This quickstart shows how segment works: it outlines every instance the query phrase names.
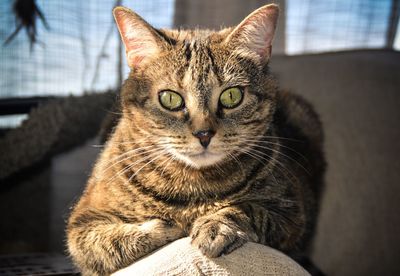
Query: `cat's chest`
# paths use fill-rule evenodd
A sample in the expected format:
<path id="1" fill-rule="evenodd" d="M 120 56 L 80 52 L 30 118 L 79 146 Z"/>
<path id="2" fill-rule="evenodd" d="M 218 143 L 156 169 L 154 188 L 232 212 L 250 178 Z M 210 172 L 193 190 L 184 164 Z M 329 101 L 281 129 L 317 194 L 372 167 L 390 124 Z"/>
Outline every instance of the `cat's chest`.
<path id="1" fill-rule="evenodd" d="M 197 218 L 205 215 L 209 213 L 213 213 L 223 207 L 220 203 L 201 203 L 201 204 L 182 206 L 164 206 L 164 208 L 157 211 L 158 215 L 164 218 L 173 220 L 184 229 L 188 231 L 193 223 Z"/>

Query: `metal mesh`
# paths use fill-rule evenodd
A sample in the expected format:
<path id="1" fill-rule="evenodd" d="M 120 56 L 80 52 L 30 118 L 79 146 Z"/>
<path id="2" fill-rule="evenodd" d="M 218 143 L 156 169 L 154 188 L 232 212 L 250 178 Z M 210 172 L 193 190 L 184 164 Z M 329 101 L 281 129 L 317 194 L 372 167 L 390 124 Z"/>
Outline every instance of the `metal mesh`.
<path id="1" fill-rule="evenodd" d="M 286 52 L 289 54 L 297 54 L 343 50 L 348 49 L 382 48 L 386 46 L 386 35 L 393 0 L 382 0 L 378 1 L 372 0 L 327 0 L 323 1 L 307 0 L 287 0 L 287 13 L 286 43 L 287 47 Z"/>
<path id="2" fill-rule="evenodd" d="M 53 95 L 80 94 L 85 91 L 96 91 L 116 87 L 118 79 L 118 50 L 119 36 L 111 12 L 114 5 L 119 2 L 133 9 L 156 27 L 172 27 L 174 0 L 156 0 L 148 1 L 144 0 L 126 1 L 100 0 L 71 0 L 67 1 L 57 0 L 48 1 L 44 0 L 37 0 L 37 4 L 45 16 L 50 27 L 48 31 L 39 19 L 37 20 L 38 38 L 39 42 L 31 50 L 25 30 L 21 30 L 12 42 L 0 47 L 0 97 L 22 97 L 38 95 Z M 13 0 L 0 1 L 0 42 L 5 41 L 15 28 L 15 20 L 12 10 Z M 123 74 L 127 74 L 127 68 L 125 64 Z"/>

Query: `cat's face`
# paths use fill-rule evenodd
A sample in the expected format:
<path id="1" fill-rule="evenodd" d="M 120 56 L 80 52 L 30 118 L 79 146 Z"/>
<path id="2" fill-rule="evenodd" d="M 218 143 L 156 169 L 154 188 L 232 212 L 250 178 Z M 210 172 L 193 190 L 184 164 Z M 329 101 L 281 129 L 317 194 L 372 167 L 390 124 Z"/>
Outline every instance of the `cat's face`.
<path id="1" fill-rule="evenodd" d="M 275 84 L 268 73 L 266 64 L 271 50 L 258 49 L 255 45 L 246 46 L 241 34 L 248 25 L 254 29 L 254 22 L 247 23 L 240 29 L 241 24 L 235 29 L 226 29 L 219 32 L 201 31 L 156 31 L 135 15 L 124 9 L 120 19 L 119 27 L 127 49 L 128 60 L 133 69 L 123 88 L 123 98 L 124 114 L 142 133 L 147 142 L 159 146 L 162 153 L 167 153 L 193 167 L 199 168 L 213 165 L 225 160 L 232 160 L 253 143 L 255 138 L 265 134 L 274 109 Z M 263 38 L 268 47 L 272 38 Z M 129 31 L 129 25 L 135 26 L 136 30 Z M 140 35 L 142 44 L 138 44 L 137 35 Z M 141 49 L 143 43 L 147 43 L 145 48 Z M 115 14 L 118 23 L 118 10 Z M 129 21 L 127 16 L 131 16 Z"/>

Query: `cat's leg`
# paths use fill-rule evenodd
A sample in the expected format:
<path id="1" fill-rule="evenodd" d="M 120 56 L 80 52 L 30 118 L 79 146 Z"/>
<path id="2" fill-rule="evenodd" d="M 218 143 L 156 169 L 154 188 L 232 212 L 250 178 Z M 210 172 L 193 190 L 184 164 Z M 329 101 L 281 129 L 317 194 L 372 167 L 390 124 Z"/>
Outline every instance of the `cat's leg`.
<path id="1" fill-rule="evenodd" d="M 304 232 L 304 217 L 301 213 L 295 212 L 291 209 L 272 210 L 260 205 L 248 203 L 246 204 L 223 208 L 215 213 L 200 217 L 194 222 L 191 231 L 192 244 L 199 248 L 204 255 L 211 257 L 217 257 L 223 254 L 228 254 L 248 241 L 251 241 L 268 245 L 284 251 L 294 247 Z"/>
<path id="2" fill-rule="evenodd" d="M 258 238 L 254 230 L 250 227 L 250 221 L 246 214 L 236 207 L 228 207 L 218 211 L 218 212 L 210 214 L 197 218 L 193 224 L 190 235 L 192 239 L 192 244 L 200 249 L 203 254 L 209 257 L 217 257 L 223 254 L 227 254 L 239 247 L 248 241 L 252 241 L 257 242 Z"/>
<path id="3" fill-rule="evenodd" d="M 131 264 L 141 257 L 170 242 L 180 238 L 184 236 L 182 229 L 166 221 L 159 219 L 153 219 L 140 224 L 118 223 L 108 221 L 94 220 L 93 221 L 87 220 L 83 221 L 78 218 L 70 222 L 68 230 L 68 245 L 70 253 L 76 263 L 82 270 L 83 275 L 108 275 Z"/>

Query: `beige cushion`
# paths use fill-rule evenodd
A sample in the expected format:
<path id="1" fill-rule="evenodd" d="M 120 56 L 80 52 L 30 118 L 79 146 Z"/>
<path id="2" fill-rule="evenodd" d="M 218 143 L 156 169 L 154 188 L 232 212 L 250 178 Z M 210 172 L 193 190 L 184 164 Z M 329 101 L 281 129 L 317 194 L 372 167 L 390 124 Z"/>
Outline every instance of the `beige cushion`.
<path id="1" fill-rule="evenodd" d="M 233 276 L 238 275 L 297 275 L 295 276 L 309 275 L 301 266 L 284 254 L 276 250 L 266 246 L 254 243 L 248 243 L 228 255 L 224 255 L 218 258 L 211 259 L 206 257 L 198 250 L 190 245 L 190 238 L 183 238 L 172 243 L 145 257 L 128 267 L 113 274 L 113 276 L 136 275 L 188 275 L 192 276 L 203 275 Z"/>

